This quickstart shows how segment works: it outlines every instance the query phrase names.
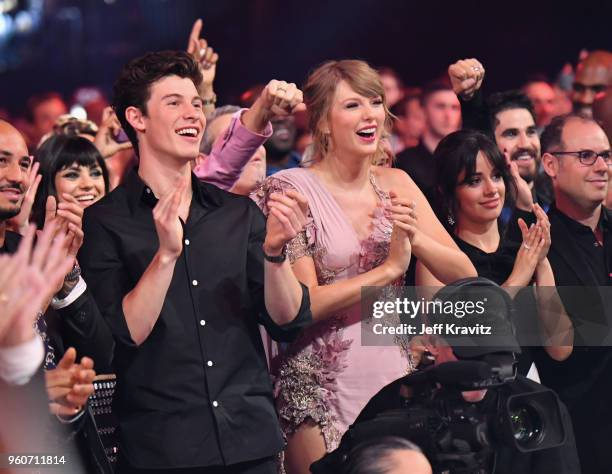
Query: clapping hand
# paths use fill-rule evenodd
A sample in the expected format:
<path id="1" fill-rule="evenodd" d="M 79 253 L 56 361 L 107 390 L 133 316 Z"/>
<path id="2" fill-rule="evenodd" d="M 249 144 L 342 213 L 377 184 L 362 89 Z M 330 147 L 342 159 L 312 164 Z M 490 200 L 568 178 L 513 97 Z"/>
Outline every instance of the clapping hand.
<path id="1" fill-rule="evenodd" d="M 93 381 L 96 375 L 95 371 L 93 370 L 94 364 L 93 360 L 87 357 L 83 357 L 80 363 L 76 363 L 76 350 L 72 347 L 67 350 L 55 369 L 49 370 L 45 372 L 46 389 L 49 401 L 49 409 L 52 414 L 69 417 L 73 416 L 82 410 L 88 399 L 94 392 Z"/>
<path id="2" fill-rule="evenodd" d="M 390 191 L 391 205 L 386 207 L 385 211 L 390 219 L 393 223 L 389 252 L 385 264 L 391 268 L 394 274 L 399 277 L 405 273 L 409 265 L 414 241 L 418 236 L 419 232 L 417 226 L 418 217 L 415 210 L 415 203 L 405 198 L 401 198 L 394 192 Z"/>
<path id="3" fill-rule="evenodd" d="M 509 154 L 505 148 L 503 152 L 506 162 L 510 170 L 511 175 L 515 182 L 517 188 L 516 205 L 519 209 L 529 212 L 533 209 L 533 200 L 531 188 L 519 172 L 517 163 L 511 160 Z"/>
<path id="4" fill-rule="evenodd" d="M 42 177 L 38 172 L 40 165 L 38 162 L 34 162 L 30 168 L 25 184 L 26 190 L 19 214 L 8 221 L 9 227 L 16 232 L 23 235 L 27 229 L 33 205 L 37 191 L 41 181 Z"/>
<path id="5" fill-rule="evenodd" d="M 73 259 L 66 254 L 66 237 L 62 235 L 56 236 L 56 223 L 50 223 L 38 236 L 37 243 L 33 245 L 35 230 L 33 225 L 28 227 L 16 253 L 12 255 L 0 255 L 0 347 L 7 347 L 17 345 L 27 341 L 34 337 L 34 326 L 38 313 L 63 280 L 72 265 Z"/>
<path id="6" fill-rule="evenodd" d="M 159 241 L 159 251 L 162 258 L 173 260 L 177 258 L 182 251 L 182 243 L 183 231 L 179 216 L 179 209 L 186 186 L 185 179 L 179 179 L 173 189 L 160 198 L 153 211 L 153 217 Z"/>
<path id="7" fill-rule="evenodd" d="M 264 244 L 264 249 L 265 253 L 272 256 L 281 254 L 286 243 L 295 237 L 303 230 L 307 220 L 308 210 L 308 203 L 306 198 L 296 191 L 288 190 L 284 194 L 278 193 L 272 193 L 269 198 L 267 205 L 269 209 L 266 237 Z"/>
<path id="8" fill-rule="evenodd" d="M 538 265 L 542 263 L 546 258 L 551 244 L 550 229 L 550 224 L 548 218 L 542 209 L 538 204 L 534 204 L 533 208 L 537 218 L 537 223 L 528 226 L 522 218 L 517 221 L 522 234 L 523 242 L 517 253 L 512 273 L 508 280 L 508 286 L 514 286 L 521 287 L 529 284 Z"/>

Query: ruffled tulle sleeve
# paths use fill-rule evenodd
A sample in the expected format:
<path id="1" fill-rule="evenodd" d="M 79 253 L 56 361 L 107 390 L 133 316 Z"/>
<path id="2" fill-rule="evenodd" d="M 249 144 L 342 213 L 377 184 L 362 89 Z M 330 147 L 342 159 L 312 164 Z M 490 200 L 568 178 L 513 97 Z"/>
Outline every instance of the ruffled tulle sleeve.
<path id="1" fill-rule="evenodd" d="M 316 237 L 316 228 L 310 208 L 307 215 L 307 221 L 303 230 L 287 244 L 286 252 L 291 264 L 300 258 L 306 256 L 313 257 L 315 251 Z M 256 203 L 267 217 L 269 213 L 268 202 L 270 194 L 275 193 L 283 194 L 288 190 L 299 192 L 294 185 L 286 181 L 270 176 L 255 190 L 249 195 Z"/>

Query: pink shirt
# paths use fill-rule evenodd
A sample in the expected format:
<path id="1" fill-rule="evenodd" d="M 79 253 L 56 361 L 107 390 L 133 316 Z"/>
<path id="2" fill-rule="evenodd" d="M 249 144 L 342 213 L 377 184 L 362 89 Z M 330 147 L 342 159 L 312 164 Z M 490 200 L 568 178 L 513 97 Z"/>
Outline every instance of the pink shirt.
<path id="1" fill-rule="evenodd" d="M 272 134 L 272 123 L 267 124 L 263 134 L 253 132 L 243 125 L 240 119 L 242 113 L 247 109 L 242 109 L 234 114 L 231 123 L 225 132 L 217 138 L 209 155 L 194 167 L 194 172 L 198 178 L 225 190 L 229 190 L 238 179 L 243 168 L 255 152 Z"/>

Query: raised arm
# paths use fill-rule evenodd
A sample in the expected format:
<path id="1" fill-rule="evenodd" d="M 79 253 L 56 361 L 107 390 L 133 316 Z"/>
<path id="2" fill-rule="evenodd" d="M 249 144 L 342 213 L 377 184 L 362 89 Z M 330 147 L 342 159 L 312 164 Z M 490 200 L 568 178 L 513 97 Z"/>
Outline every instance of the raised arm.
<path id="1" fill-rule="evenodd" d="M 204 159 L 193 170 L 198 178 L 215 185 L 222 189 L 229 190 L 239 178 L 242 169 L 257 150 L 273 132 L 269 119 L 275 115 L 287 115 L 303 107 L 302 100 L 302 92 L 293 84 L 289 84 L 283 81 L 272 80 L 264 89 L 256 101 L 250 109 L 237 113 L 226 132 L 217 139 L 209 156 Z"/>
<path id="2" fill-rule="evenodd" d="M 395 228 L 392 236 L 390 253 L 386 261 L 376 268 L 352 278 L 328 284 L 319 284 L 313 258 L 309 256 L 303 256 L 296 260 L 292 267 L 297 279 L 309 288 L 313 320 L 317 321 L 324 320 L 345 309 L 361 301 L 361 293 L 362 287 L 373 286 L 384 286 L 392 283 L 403 276 L 410 261 L 410 241 L 407 235 L 399 229 Z"/>
<path id="3" fill-rule="evenodd" d="M 215 111 L 216 97 L 213 86 L 216 75 L 216 67 L 219 56 L 208 43 L 206 39 L 200 37 L 203 25 L 202 19 L 197 19 L 193 25 L 189 37 L 187 51 L 199 65 L 203 80 L 199 86 L 198 92 L 203 100 L 203 108 L 206 117 L 209 117 Z"/>
<path id="4" fill-rule="evenodd" d="M 486 133 L 490 130 L 489 120 L 482 86 L 485 73 L 484 67 L 477 59 L 466 59 L 460 60 L 449 66 L 448 71 L 449 77 L 454 91 L 457 95 L 461 104 L 462 126 L 465 129 L 469 129 L 480 130 Z"/>
<path id="5" fill-rule="evenodd" d="M 468 101 L 472 99 L 477 91 L 481 88 L 485 73 L 484 67 L 478 60 L 471 58 L 458 61 L 449 66 L 448 73 L 454 92 L 463 100 Z"/>

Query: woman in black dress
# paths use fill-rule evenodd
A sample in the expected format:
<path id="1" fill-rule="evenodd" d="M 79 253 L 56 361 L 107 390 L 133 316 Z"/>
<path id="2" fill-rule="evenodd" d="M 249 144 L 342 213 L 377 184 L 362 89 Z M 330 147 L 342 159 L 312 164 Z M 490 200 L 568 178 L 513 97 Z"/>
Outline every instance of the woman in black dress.
<path id="1" fill-rule="evenodd" d="M 546 213 L 535 203 L 533 209 L 538 222 L 528 227 L 522 219 L 517 220 L 523 237 L 521 245 L 505 238 L 498 219 L 505 203 L 512 202 L 516 192 L 516 184 L 510 170 L 514 163 L 508 164 L 494 142 L 481 132 L 462 130 L 451 134 L 441 141 L 435 152 L 438 179 L 437 190 L 438 216 L 444 223 L 462 251 L 471 259 L 480 276 L 487 278 L 507 289 L 514 297 L 518 292 L 536 296 L 539 316 L 531 318 L 537 331 L 548 340 L 543 349 L 555 360 L 563 360 L 571 354 L 571 325 L 564 313 L 557 312 L 557 318 L 545 317 L 541 304 L 543 292 L 554 297 L 554 276 L 547 255 L 550 245 L 550 226 Z M 519 361 L 519 372 L 525 374 L 529 369 L 532 360 L 528 349 L 524 347 L 524 352 Z M 520 292 L 525 288 L 535 284 L 535 291 Z M 550 338 L 553 332 L 555 339 Z"/>

